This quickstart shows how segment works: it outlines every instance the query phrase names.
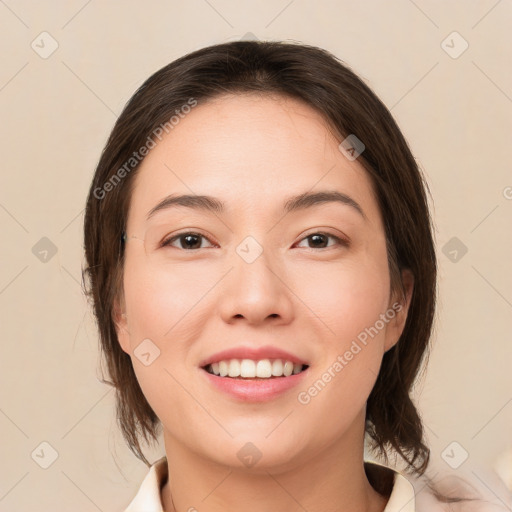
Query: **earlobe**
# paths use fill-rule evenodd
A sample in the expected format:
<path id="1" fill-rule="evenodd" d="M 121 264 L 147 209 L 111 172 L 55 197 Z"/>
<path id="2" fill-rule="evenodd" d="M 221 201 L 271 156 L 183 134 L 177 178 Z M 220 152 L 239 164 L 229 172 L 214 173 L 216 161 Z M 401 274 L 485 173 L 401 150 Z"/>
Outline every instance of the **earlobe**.
<path id="1" fill-rule="evenodd" d="M 387 351 L 393 347 L 398 341 L 404 329 L 412 297 L 414 286 L 414 277 L 412 273 L 409 269 L 404 269 L 401 273 L 404 294 L 397 297 L 394 297 L 390 304 L 390 308 L 394 310 L 395 314 L 394 318 L 389 323 L 386 329 L 385 346 L 385 351 Z"/>
<path id="2" fill-rule="evenodd" d="M 130 340 L 128 328 L 128 321 L 124 305 L 120 304 L 118 299 L 114 300 L 113 314 L 113 318 L 117 335 L 118 341 L 123 351 L 130 354 Z"/>

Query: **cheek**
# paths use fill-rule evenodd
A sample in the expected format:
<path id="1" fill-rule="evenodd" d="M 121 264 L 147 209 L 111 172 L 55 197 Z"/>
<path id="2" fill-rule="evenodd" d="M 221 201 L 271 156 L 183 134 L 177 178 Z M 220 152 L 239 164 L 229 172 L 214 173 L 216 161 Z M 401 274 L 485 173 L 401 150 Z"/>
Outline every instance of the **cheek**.
<path id="1" fill-rule="evenodd" d="M 155 270 L 142 258 L 135 256 L 126 259 L 124 285 L 133 367 L 139 384 L 145 397 L 159 418 L 164 418 L 168 411 L 177 408 L 181 410 L 191 409 L 190 399 L 177 382 L 186 382 L 183 374 L 189 346 L 188 340 L 200 336 L 192 331 L 198 327 L 191 319 L 196 318 L 199 304 L 192 309 L 207 289 L 208 282 L 203 281 L 207 278 L 195 275 L 188 276 L 184 269 L 175 269 L 164 272 Z M 149 358 L 144 361 L 144 353 L 150 353 Z M 198 284 L 202 279 L 204 284 L 198 290 Z"/>
<path id="2" fill-rule="evenodd" d="M 297 280 L 294 292 L 301 297 L 310 310 L 319 320 L 319 324 L 326 335 L 325 340 L 337 350 L 341 350 L 361 333 L 374 324 L 379 319 L 379 315 L 385 312 L 388 305 L 389 295 L 389 273 L 386 265 L 382 265 L 378 259 L 363 258 L 309 268 L 309 272 L 301 272 L 307 277 Z"/>
<path id="3" fill-rule="evenodd" d="M 298 402 L 311 407 L 312 417 L 325 417 L 325 426 L 330 425 L 333 430 L 337 430 L 363 408 L 378 375 L 384 351 L 384 338 L 387 324 L 381 321 L 381 315 L 387 312 L 389 295 L 389 274 L 386 260 L 362 255 L 361 257 L 312 272 L 302 282 L 301 296 L 320 321 L 316 322 L 324 335 L 316 336 L 316 342 L 322 345 L 321 357 L 309 382 L 302 388 L 303 394 L 298 397 Z"/>
<path id="4" fill-rule="evenodd" d="M 195 316 L 201 309 L 201 300 L 212 286 L 212 274 L 208 275 L 196 266 L 193 273 L 184 265 L 175 264 L 170 268 L 152 268 L 146 261 L 135 260 L 126 262 L 125 275 L 125 293 L 127 312 L 132 338 L 149 337 L 162 342 L 171 339 L 186 326 L 190 326 L 189 318 Z"/>

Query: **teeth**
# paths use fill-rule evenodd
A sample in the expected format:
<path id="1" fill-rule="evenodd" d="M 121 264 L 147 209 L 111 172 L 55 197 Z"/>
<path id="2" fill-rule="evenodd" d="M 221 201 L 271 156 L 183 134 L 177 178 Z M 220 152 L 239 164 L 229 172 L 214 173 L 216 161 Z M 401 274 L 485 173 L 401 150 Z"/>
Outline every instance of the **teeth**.
<path id="1" fill-rule="evenodd" d="M 239 377 L 246 378 L 266 378 L 288 376 L 300 373 L 303 369 L 303 365 L 289 361 L 277 359 L 273 360 L 265 359 L 256 361 L 248 359 L 233 359 L 229 360 L 224 360 L 211 364 L 206 367 L 207 371 L 218 376 L 235 378 Z"/>
<path id="2" fill-rule="evenodd" d="M 281 360 L 277 359 L 279 360 L 274 360 L 272 366 L 272 375 L 275 376 L 282 376 L 283 372 L 283 364 L 282 360 Z"/>
<path id="3" fill-rule="evenodd" d="M 260 378 L 268 378 L 272 376 L 272 365 L 269 360 L 259 360 L 255 366 L 255 375 Z"/>
<path id="4" fill-rule="evenodd" d="M 229 361 L 220 361 L 219 364 L 219 375 L 222 377 L 224 377 L 228 375 L 229 367 Z"/>
<path id="5" fill-rule="evenodd" d="M 229 365 L 228 376 L 233 378 L 241 375 L 241 364 L 239 360 L 233 359 L 235 360 L 231 360 Z"/>
<path id="6" fill-rule="evenodd" d="M 256 365 L 254 361 L 247 359 L 241 360 L 240 367 L 241 371 L 240 372 L 240 376 L 244 378 L 253 378 L 257 376 L 256 371 Z M 238 360 L 234 359 L 230 361 L 230 368 L 238 363 Z M 257 363 L 264 363 L 264 361 L 260 361 Z"/>

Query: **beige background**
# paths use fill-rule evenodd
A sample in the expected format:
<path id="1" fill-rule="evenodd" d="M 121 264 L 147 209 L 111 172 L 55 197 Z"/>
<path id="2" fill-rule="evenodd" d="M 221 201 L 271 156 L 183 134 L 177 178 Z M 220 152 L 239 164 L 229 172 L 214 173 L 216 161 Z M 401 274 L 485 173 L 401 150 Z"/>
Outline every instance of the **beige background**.
<path id="1" fill-rule="evenodd" d="M 512 340 L 512 244 L 511 240 L 512 198 L 511 148 L 512 118 L 512 4 L 508 1 L 429 0 L 347 1 L 266 0 L 257 2 L 220 0 L 162 1 L 149 2 L 84 0 L 39 2 L 0 0 L 0 40 L 3 61 L 0 70 L 0 99 L 1 183 L 0 188 L 1 256 L 0 275 L 1 349 L 0 427 L 1 434 L 0 511 L 122 510 L 134 494 L 147 470 L 125 447 L 115 425 L 112 390 L 98 381 L 97 333 L 80 288 L 83 208 L 94 167 L 117 115 L 136 88 L 153 72 L 183 54 L 206 45 L 243 38 L 249 31 L 260 39 L 288 39 L 321 46 L 336 54 L 364 78 L 392 111 L 427 176 L 432 193 L 440 271 L 440 304 L 429 370 L 415 391 L 432 449 L 432 472 L 448 467 L 442 452 L 454 441 L 460 444 L 447 450 L 453 460 L 467 451 L 470 457 L 458 470 L 470 467 L 470 461 L 492 466 L 500 454 L 512 448 Z M 59 456 L 47 470 L 39 466 L 51 462 L 52 448 Z M 150 453 L 152 460 L 164 453 L 158 447 Z M 453 243 L 466 245 L 468 253 L 462 254 Z M 45 253 L 49 246 L 46 236 L 58 251 Z M 56 40 L 57 51 L 47 56 Z M 459 56 L 466 40 L 470 47 Z"/>

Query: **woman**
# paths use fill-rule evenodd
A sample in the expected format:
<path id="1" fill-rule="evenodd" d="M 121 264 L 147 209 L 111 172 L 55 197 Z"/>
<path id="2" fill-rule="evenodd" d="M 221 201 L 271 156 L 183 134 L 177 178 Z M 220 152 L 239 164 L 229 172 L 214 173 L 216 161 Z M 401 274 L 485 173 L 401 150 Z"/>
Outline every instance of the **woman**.
<path id="1" fill-rule="evenodd" d="M 139 441 L 156 440 L 161 426 L 167 455 L 155 463 L 127 511 L 308 510 L 391 512 L 419 510 L 412 483 L 425 472 L 430 459 L 421 421 L 409 393 L 427 351 L 434 315 L 436 283 L 436 259 L 424 182 L 404 137 L 384 105 L 352 71 L 323 49 L 298 44 L 246 41 L 206 47 L 176 60 L 150 77 L 131 98 L 115 125 L 97 167 L 88 198 L 84 228 L 87 277 L 112 386 L 116 388 L 118 421 L 131 450 L 148 465 Z M 386 449 L 405 460 L 407 473 L 364 460 L 365 434 L 375 452 L 388 461 Z M 433 510 L 431 501 L 422 510 Z"/>

